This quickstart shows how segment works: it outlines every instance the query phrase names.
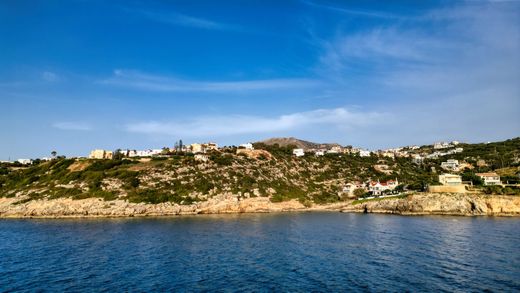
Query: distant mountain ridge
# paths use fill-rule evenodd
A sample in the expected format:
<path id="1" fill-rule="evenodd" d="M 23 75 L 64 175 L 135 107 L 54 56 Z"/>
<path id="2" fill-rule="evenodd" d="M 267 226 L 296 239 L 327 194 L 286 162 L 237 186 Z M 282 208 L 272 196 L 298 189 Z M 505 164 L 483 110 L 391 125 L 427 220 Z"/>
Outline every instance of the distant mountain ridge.
<path id="1" fill-rule="evenodd" d="M 299 139 L 292 137 L 280 137 L 278 138 L 272 138 L 261 141 L 258 143 L 263 143 L 267 145 L 272 145 L 277 144 L 282 147 L 285 147 L 290 145 L 294 145 L 299 148 L 306 150 L 313 149 L 329 149 L 334 146 L 341 146 L 336 143 L 319 143 L 311 142 Z"/>

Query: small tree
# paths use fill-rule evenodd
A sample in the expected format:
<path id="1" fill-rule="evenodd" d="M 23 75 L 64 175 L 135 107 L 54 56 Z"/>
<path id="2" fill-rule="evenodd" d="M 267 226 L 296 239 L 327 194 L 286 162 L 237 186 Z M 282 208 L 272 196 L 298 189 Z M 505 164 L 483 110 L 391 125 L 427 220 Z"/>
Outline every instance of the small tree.
<path id="1" fill-rule="evenodd" d="M 113 159 L 116 160 L 122 160 L 123 156 L 123 154 L 120 149 L 119 149 L 115 150 L 115 151 L 113 155 Z"/>
<path id="2" fill-rule="evenodd" d="M 359 188 L 355 189 L 353 193 L 356 198 L 358 198 L 364 195 L 367 192 L 362 188 Z"/>
<path id="3" fill-rule="evenodd" d="M 57 152 L 53 150 L 51 153 L 52 157 L 55 158 L 57 154 Z"/>

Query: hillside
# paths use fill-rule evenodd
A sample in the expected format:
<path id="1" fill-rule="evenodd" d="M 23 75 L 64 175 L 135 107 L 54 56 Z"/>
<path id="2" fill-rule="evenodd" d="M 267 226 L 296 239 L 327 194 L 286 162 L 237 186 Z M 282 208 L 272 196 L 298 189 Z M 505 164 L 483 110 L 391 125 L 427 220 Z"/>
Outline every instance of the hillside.
<path id="1" fill-rule="evenodd" d="M 339 144 L 333 143 L 316 143 L 298 139 L 293 137 L 285 138 L 271 138 L 263 141 L 257 142 L 263 144 L 270 146 L 277 144 L 281 147 L 285 147 L 294 146 L 297 148 L 301 148 L 305 150 L 325 148 L 328 149 L 333 146 L 339 146 Z"/>
<path id="2" fill-rule="evenodd" d="M 489 144 L 465 144 L 463 152 L 436 159 L 427 159 L 418 165 L 410 158 L 364 157 L 354 154 L 330 154 L 320 157 L 309 154 L 300 158 L 293 157 L 291 148 L 277 145 L 255 144 L 255 148 L 261 148 L 271 154 L 270 159 L 263 156 L 251 158 L 244 154 L 236 155 L 237 148 L 228 148 L 210 153 L 206 162 L 196 160 L 193 154 L 179 154 L 157 158 L 137 158 L 117 160 L 57 159 L 46 162 L 39 162 L 27 167 L 11 164 L 0 165 L 0 197 L 15 198 L 19 205 L 35 200 L 65 198 L 79 199 L 100 198 L 107 201 L 120 200 L 136 203 L 163 203 L 168 202 L 183 205 L 204 202 L 216 197 L 225 195 L 239 200 L 251 198 L 267 198 L 271 202 L 281 202 L 294 199 L 305 205 L 335 203 L 345 199 L 341 191 L 345 183 L 355 181 L 398 179 L 402 187 L 420 191 L 428 184 L 437 184 L 441 161 L 453 158 L 465 161 L 471 168 L 459 172 L 467 181 L 475 178 L 474 173 L 506 169 L 510 182 L 517 182 L 520 165 L 520 139 L 515 139 Z M 509 194 L 515 190 L 509 189 L 504 191 L 490 190 Z"/>

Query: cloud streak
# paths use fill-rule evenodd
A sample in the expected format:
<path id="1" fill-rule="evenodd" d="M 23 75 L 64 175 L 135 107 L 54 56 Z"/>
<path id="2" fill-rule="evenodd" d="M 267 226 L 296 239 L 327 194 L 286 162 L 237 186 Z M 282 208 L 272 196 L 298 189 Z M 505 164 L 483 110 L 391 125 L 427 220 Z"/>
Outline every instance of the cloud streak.
<path id="1" fill-rule="evenodd" d="M 101 84 L 130 88 L 147 91 L 164 92 L 214 92 L 218 93 L 227 92 L 238 92 L 268 90 L 274 90 L 315 87 L 321 85 L 320 81 L 309 79 L 274 79 L 256 80 L 234 81 L 200 81 L 179 79 L 167 76 L 152 75 L 130 70 L 115 70 L 113 76 L 100 81 Z"/>
<path id="2" fill-rule="evenodd" d="M 392 112 L 398 117 L 397 124 L 386 123 L 378 129 L 388 129 L 376 138 L 398 145 L 400 141 L 421 139 L 420 144 L 447 138 L 480 141 L 484 136 L 489 140 L 497 140 L 517 135 L 520 130 L 520 87 L 518 83 L 520 78 L 520 27 L 516 25 L 520 11 L 519 3 L 466 3 L 430 11 L 412 20 L 415 25 L 410 22 L 395 23 L 343 34 L 329 42 L 323 43 L 323 53 L 320 58 L 319 69 L 324 76 L 334 77 L 341 84 L 357 84 L 349 90 L 392 102 L 385 105 L 386 110 Z M 368 142 L 374 139 L 360 135 L 360 139 Z"/>
<path id="3" fill-rule="evenodd" d="M 88 123 L 82 122 L 57 122 L 52 124 L 52 127 L 62 130 L 79 131 L 88 131 L 92 130 L 92 128 Z"/>
<path id="4" fill-rule="evenodd" d="M 153 121 L 134 123 L 125 126 L 126 131 L 134 133 L 139 133 L 153 135 L 166 135 L 188 137 L 218 137 L 249 134 L 270 133 L 275 133 L 285 131 L 292 131 L 321 126 L 336 127 L 346 129 L 357 127 L 361 128 L 381 121 L 390 118 L 388 114 L 384 113 L 370 112 L 358 112 L 343 108 L 336 108 L 334 109 L 320 109 L 311 111 L 294 113 L 275 117 L 269 117 L 238 115 L 200 117 L 183 122 L 165 122 Z"/>
<path id="5" fill-rule="evenodd" d="M 42 79 L 45 81 L 50 82 L 54 82 L 59 81 L 59 76 L 52 72 L 46 71 L 42 73 Z"/>
<path id="6" fill-rule="evenodd" d="M 130 9 L 125 9 L 135 14 L 143 16 L 150 20 L 160 23 L 177 26 L 200 29 L 208 30 L 227 31 L 233 31 L 240 32 L 245 30 L 241 26 L 219 22 L 211 20 L 178 13 L 174 12 L 160 12 L 144 10 Z"/>

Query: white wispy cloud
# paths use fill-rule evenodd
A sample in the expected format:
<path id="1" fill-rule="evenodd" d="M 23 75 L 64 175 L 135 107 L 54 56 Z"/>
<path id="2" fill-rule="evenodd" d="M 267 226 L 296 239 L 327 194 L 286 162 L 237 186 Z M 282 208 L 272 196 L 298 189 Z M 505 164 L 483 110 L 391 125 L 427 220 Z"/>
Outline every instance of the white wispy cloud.
<path id="1" fill-rule="evenodd" d="M 138 71 L 126 70 L 115 70 L 112 77 L 99 81 L 103 84 L 137 89 L 149 91 L 168 92 L 218 92 L 272 90 L 295 88 L 306 88 L 318 86 L 322 83 L 316 80 L 308 79 L 275 79 L 255 80 L 233 81 L 206 81 L 186 80 L 165 76 L 146 74 Z"/>
<path id="2" fill-rule="evenodd" d="M 83 122 L 72 122 L 68 121 L 70 122 L 57 122 L 52 124 L 52 127 L 62 130 L 66 130 L 83 131 L 88 131 L 92 130 L 92 126 L 87 123 Z"/>
<path id="3" fill-rule="evenodd" d="M 51 82 L 55 82 L 59 80 L 59 76 L 55 73 L 48 71 L 44 71 L 41 76 L 44 81 Z"/>
<path id="4" fill-rule="evenodd" d="M 274 133 L 284 131 L 291 131 L 306 128 L 321 126 L 337 127 L 343 129 L 348 129 L 354 127 L 358 127 L 362 128 L 369 125 L 380 122 L 384 119 L 390 119 L 389 115 L 385 113 L 353 111 L 345 108 L 336 108 L 334 109 L 321 109 L 304 112 L 293 113 L 276 117 L 270 117 L 239 115 L 213 116 L 198 117 L 194 119 L 180 122 L 149 121 L 129 124 L 125 126 L 126 131 L 130 132 L 157 135 L 167 135 L 187 137 L 218 137 L 247 134 L 270 133 Z"/>
<path id="5" fill-rule="evenodd" d="M 373 18 L 392 19 L 401 19 L 405 17 L 398 15 L 379 11 L 367 10 L 361 10 L 349 9 L 337 6 L 328 5 L 316 3 L 315 2 L 302 0 L 301 2 L 309 6 L 320 8 L 339 13 L 356 16 Z"/>
<path id="6" fill-rule="evenodd" d="M 423 138 L 433 139 L 456 138 L 478 141 L 483 137 L 490 139 L 501 139 L 517 135 L 520 130 L 520 86 L 520 28 L 517 24 L 520 13 L 520 3 L 465 3 L 430 11 L 412 21 L 381 25 L 359 32 L 345 33 L 328 42 L 324 42 L 319 68 L 324 76 L 331 76 L 350 86 L 349 90 L 367 94 L 390 102 L 384 108 L 396 114 L 395 124 L 386 123 L 378 130 L 385 129 L 378 138 L 398 145 L 399 141 Z M 372 137 L 359 135 L 365 141 L 372 141 Z M 352 90 L 354 81 L 360 81 L 358 87 Z M 361 71 L 363 79 L 357 78 Z"/>
<path id="7" fill-rule="evenodd" d="M 175 12 L 154 11 L 139 9 L 132 9 L 126 8 L 125 10 L 134 14 L 143 16 L 152 21 L 166 24 L 171 25 L 195 28 L 200 29 L 210 30 L 231 31 L 245 31 L 242 27 L 237 25 L 214 21 L 209 19 L 191 16 Z"/>

